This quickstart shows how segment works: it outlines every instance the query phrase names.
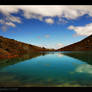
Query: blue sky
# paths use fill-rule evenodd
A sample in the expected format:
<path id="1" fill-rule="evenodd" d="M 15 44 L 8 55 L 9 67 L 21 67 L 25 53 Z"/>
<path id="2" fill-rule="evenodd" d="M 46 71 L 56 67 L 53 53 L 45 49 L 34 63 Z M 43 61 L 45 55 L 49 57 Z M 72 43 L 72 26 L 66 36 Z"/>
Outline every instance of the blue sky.
<path id="1" fill-rule="evenodd" d="M 0 7 L 0 16 L 1 18 L 0 18 L 0 36 L 2 36 L 24 42 L 26 43 L 33 44 L 33 45 L 42 46 L 43 47 L 43 46 L 48 48 L 55 48 L 55 49 L 58 49 L 59 48 L 79 41 L 88 36 L 91 35 L 92 32 L 91 32 L 92 24 L 91 24 L 92 23 L 92 16 L 88 12 L 86 12 L 87 10 L 85 12 L 84 14 L 81 15 L 79 14 L 78 16 L 77 12 L 79 13 L 79 11 L 76 10 L 76 7 L 75 10 L 72 10 L 72 11 L 76 11 L 76 15 L 71 14 L 71 11 L 67 10 L 71 14 L 72 17 L 69 17 L 70 15 L 66 13 L 65 13 L 66 15 L 63 14 L 62 16 L 59 16 L 57 15 L 57 16 L 54 16 L 54 15 L 56 13 L 56 14 L 60 12 L 56 12 L 54 13 L 54 11 L 52 12 L 54 14 L 52 15 L 49 12 L 45 14 L 43 13 L 38 13 L 41 12 L 40 8 L 39 8 L 39 11 L 36 11 L 36 12 L 32 13 L 33 15 L 31 15 L 29 16 L 29 14 L 31 14 L 31 12 L 30 12 L 30 8 L 29 11 L 25 10 L 24 6 L 23 8 L 21 8 L 21 11 L 17 11 L 19 8 L 18 9 L 17 8 L 14 8 L 14 10 L 11 10 L 11 8 L 8 9 L 8 10 L 5 10 L 5 8 L 6 6 L 3 6 L 4 8 Z M 81 8 L 78 8 L 81 9 L 82 12 L 82 9 L 84 10 L 84 8 L 82 8 L 82 9 Z M 67 18 L 66 15 L 69 15 Z M 56 9 L 55 11 L 59 11 Z M 10 6 L 7 6 L 7 7 L 10 7 Z M 35 9 L 32 10 L 33 11 L 33 10 L 35 11 Z M 25 10 L 25 13 L 23 12 Z M 46 15 L 46 14 L 49 14 L 49 15 Z M 24 9 L 23 11 L 22 9 Z M 26 14 L 26 12 L 28 13 Z M 38 14 L 40 15 L 38 16 Z M 8 17 L 6 15 L 8 15 Z M 67 8 L 64 8 L 67 9 Z M 88 9 L 88 7 L 87 8 Z"/>

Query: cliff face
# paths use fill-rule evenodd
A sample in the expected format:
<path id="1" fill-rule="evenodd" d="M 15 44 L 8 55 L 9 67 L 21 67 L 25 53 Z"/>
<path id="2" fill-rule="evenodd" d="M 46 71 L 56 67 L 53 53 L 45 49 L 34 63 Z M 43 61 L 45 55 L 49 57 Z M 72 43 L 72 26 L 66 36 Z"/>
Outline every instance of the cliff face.
<path id="1" fill-rule="evenodd" d="M 72 44 L 62 48 L 58 49 L 58 51 L 88 51 L 92 50 L 92 35 L 84 39 L 79 42 Z"/>
<path id="2" fill-rule="evenodd" d="M 11 39 L 5 38 L 1 36 L 0 37 L 0 58 L 5 58 L 9 57 L 7 58 L 19 57 L 17 56 L 30 53 L 42 51 L 46 51 L 47 49 L 46 48 L 42 48 L 37 46 L 32 45 L 21 42 Z"/>

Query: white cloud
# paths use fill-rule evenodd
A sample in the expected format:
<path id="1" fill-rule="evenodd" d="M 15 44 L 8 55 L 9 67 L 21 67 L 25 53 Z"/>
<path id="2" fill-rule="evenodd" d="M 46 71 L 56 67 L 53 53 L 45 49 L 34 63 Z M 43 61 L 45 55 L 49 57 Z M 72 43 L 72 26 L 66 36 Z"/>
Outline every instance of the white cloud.
<path id="1" fill-rule="evenodd" d="M 6 20 L 14 22 L 21 23 L 21 19 L 19 17 L 9 16 L 5 18 L 7 19 Z"/>
<path id="2" fill-rule="evenodd" d="M 16 10 L 15 12 L 19 9 L 23 10 L 24 11 L 24 15 L 26 18 L 30 18 L 34 15 L 37 14 L 35 15 L 39 15 L 43 17 L 46 16 L 55 17 L 56 16 L 60 17 L 64 17 L 68 19 L 76 19 L 76 18 L 85 14 L 89 14 L 87 15 L 92 16 L 92 10 L 91 12 L 92 7 L 90 4 L 89 6 L 85 5 L 87 6 L 83 5 L 85 6 L 81 5 L 76 6 L 70 5 L 72 6 L 68 5 L 52 5 L 54 6 L 48 5 L 38 5 L 40 6 L 35 5 L 31 6 L 33 5 L 29 6 L 15 6 Z M 13 7 L 14 9 L 14 6 Z"/>
<path id="3" fill-rule="evenodd" d="M 69 22 L 62 18 L 59 18 L 59 21 L 56 23 L 61 24 L 65 24 Z"/>
<path id="4" fill-rule="evenodd" d="M 42 42 L 39 46 L 41 46 L 51 49 L 58 49 L 64 47 L 64 44 L 60 43 L 55 44 L 51 43 L 50 44 L 46 43 L 45 42 L 42 46 Z"/>
<path id="5" fill-rule="evenodd" d="M 6 22 L 5 24 L 12 27 L 16 27 L 16 25 L 11 22 Z"/>
<path id="6" fill-rule="evenodd" d="M 5 21 L 1 19 L 0 18 L 0 23 L 3 24 L 5 23 Z"/>
<path id="7" fill-rule="evenodd" d="M 37 15 L 41 17 L 47 16 L 54 17 L 54 16 L 63 17 L 70 19 L 76 19 L 76 18 L 85 14 L 89 14 L 87 15 L 92 16 L 92 5 L 75 5 L 77 6 L 69 5 L 28 5 L 30 6 L 26 5 L 20 5 L 22 6 L 17 5 L 13 6 L 15 5 L 6 5 L 8 6 L 1 5 L 0 8 L 0 12 L 1 12 L 6 15 L 9 15 L 13 13 L 16 13 L 20 10 L 24 11 L 23 12 L 23 16 L 25 16 L 27 18 L 32 18 L 34 15 L 36 18 Z"/>
<path id="8" fill-rule="evenodd" d="M 79 17 L 85 15 L 83 14 L 87 14 L 92 17 L 92 5 L 75 5 L 77 6 L 71 5 L 0 5 L 0 14 L 1 12 L 4 16 L 5 14 L 6 19 L 7 19 L 14 24 L 14 22 L 21 23 L 21 22 L 20 18 L 13 15 L 12 15 L 13 13 L 16 14 L 21 10 L 24 12 L 19 15 L 23 16 L 28 19 L 34 18 L 39 20 L 43 21 L 43 18 L 46 17 L 50 17 L 50 19 L 46 18 L 45 22 L 49 23 L 53 23 L 54 22 L 53 17 L 57 16 L 59 18 L 74 19 L 78 18 Z M 65 21 L 64 22 L 65 24 Z"/>
<path id="9" fill-rule="evenodd" d="M 5 15 L 10 15 L 12 13 L 17 13 L 19 10 L 19 8 L 15 6 L 5 5 L 0 5 L 0 12 L 4 14 Z"/>
<path id="10" fill-rule="evenodd" d="M 46 19 L 45 18 L 45 22 L 51 24 L 55 23 L 54 22 L 54 20 L 50 18 Z"/>
<path id="11" fill-rule="evenodd" d="M 68 29 L 73 30 L 76 32 L 76 35 L 87 36 L 91 35 L 92 33 L 92 23 L 88 24 L 84 26 L 72 26 L 72 25 L 68 27 Z"/>
<path id="12" fill-rule="evenodd" d="M 3 16 L 5 17 L 0 19 L 0 23 L 1 23 L 3 27 L 0 28 L 4 31 L 6 31 L 9 25 L 11 27 L 16 27 L 15 23 L 21 23 L 21 19 L 18 17 L 13 16 L 9 15 L 5 16 Z"/>
<path id="13" fill-rule="evenodd" d="M 16 27 L 15 22 L 17 23 L 21 23 L 21 22 L 20 18 L 11 16 L 12 17 L 8 16 L 3 19 L 0 19 L 0 24 L 2 24 L 1 28 L 3 32 L 4 31 L 5 32 L 8 28 L 9 27 Z"/>
<path id="14" fill-rule="evenodd" d="M 64 47 L 64 44 L 62 43 L 58 43 L 56 44 L 49 44 L 45 47 L 47 48 L 51 48 L 52 50 L 52 48 L 57 49 Z"/>
<path id="15" fill-rule="evenodd" d="M 64 47 L 64 44 L 60 43 L 57 43 L 56 46 L 56 48 L 60 48 Z"/>

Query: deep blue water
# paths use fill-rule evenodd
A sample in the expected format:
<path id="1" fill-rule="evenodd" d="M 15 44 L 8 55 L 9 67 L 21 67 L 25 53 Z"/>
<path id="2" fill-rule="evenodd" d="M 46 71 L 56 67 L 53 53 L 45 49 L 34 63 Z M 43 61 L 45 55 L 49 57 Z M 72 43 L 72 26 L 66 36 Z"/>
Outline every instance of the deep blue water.
<path id="1" fill-rule="evenodd" d="M 88 52 L 89 53 L 83 52 L 45 52 L 48 54 L 40 55 L 37 57 L 36 57 L 19 62 L 17 62 L 17 63 L 4 66 L 5 67 L 0 66 L 0 82 L 1 84 L 2 82 L 4 86 L 5 84 L 3 83 L 7 83 L 11 85 L 15 85 L 15 86 L 19 85 L 24 86 L 33 86 L 31 85 L 38 86 L 42 85 L 45 86 L 62 86 L 67 85 L 65 86 L 70 85 L 87 86 L 91 86 L 92 84 L 92 64 L 91 66 L 92 58 L 92 53 Z"/>

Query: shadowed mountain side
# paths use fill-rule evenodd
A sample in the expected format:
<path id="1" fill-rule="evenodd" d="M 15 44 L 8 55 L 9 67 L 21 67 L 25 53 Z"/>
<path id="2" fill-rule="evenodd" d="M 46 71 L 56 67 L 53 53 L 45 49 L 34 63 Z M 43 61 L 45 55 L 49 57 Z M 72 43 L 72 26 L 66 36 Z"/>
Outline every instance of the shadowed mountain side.
<path id="1" fill-rule="evenodd" d="M 92 65 L 92 52 L 88 51 L 84 52 L 85 51 L 81 52 L 75 52 L 67 53 L 63 53 L 63 54 L 71 57 L 82 61 L 84 62 L 88 62 L 87 63 Z"/>
<path id="2" fill-rule="evenodd" d="M 0 62 L 0 68 L 1 68 L 11 65 L 16 64 L 20 62 L 22 62 L 26 60 L 35 58 L 41 56 L 43 56 L 49 53 L 42 53 L 36 52 L 38 53 L 26 54 L 19 57 L 8 59 L 1 59 Z"/>
<path id="3" fill-rule="evenodd" d="M 19 57 L 21 55 L 25 54 L 29 54 L 42 51 L 53 51 L 51 49 L 47 49 L 43 47 L 42 48 L 40 47 L 29 44 L 28 44 L 21 42 L 17 41 L 13 39 L 3 38 L 5 37 L 0 36 L 0 60 L 2 58 L 6 59 L 4 58 L 10 58 Z"/>
<path id="4" fill-rule="evenodd" d="M 91 50 L 92 52 L 92 35 L 88 37 L 79 42 L 66 46 L 57 50 L 58 51 L 90 51 Z"/>

